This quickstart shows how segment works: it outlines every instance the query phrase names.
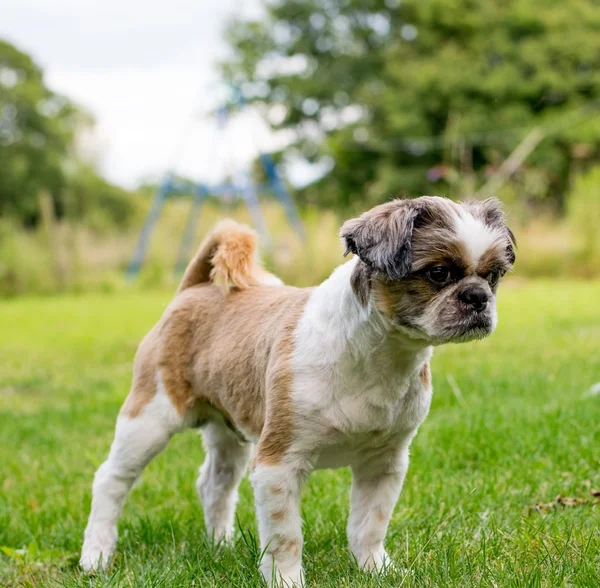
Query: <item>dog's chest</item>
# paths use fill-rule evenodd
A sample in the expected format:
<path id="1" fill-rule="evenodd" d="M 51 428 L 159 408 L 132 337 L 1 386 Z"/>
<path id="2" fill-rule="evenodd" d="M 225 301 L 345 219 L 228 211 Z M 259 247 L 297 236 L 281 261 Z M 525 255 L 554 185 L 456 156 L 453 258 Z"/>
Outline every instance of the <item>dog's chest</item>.
<path id="1" fill-rule="evenodd" d="M 323 405 L 325 419 L 336 429 L 346 434 L 355 434 L 386 431 L 412 430 L 420 424 L 428 412 L 431 396 L 430 388 L 424 386 L 416 373 L 410 375 L 403 373 L 382 375 L 375 370 L 371 374 L 360 377 L 355 373 L 353 378 L 339 378 L 337 382 L 332 382 L 330 403 Z"/>
<path id="2" fill-rule="evenodd" d="M 319 455 L 317 467 L 336 467 L 346 465 L 353 454 L 377 451 L 403 437 L 411 437 L 427 415 L 431 399 L 431 389 L 427 370 L 426 378 L 421 375 L 432 354 L 432 348 L 413 346 L 395 334 L 378 314 L 358 306 L 353 294 L 341 298 L 340 309 L 331 305 L 341 297 L 327 296 L 322 291 L 323 297 L 315 296 L 308 306 L 296 332 L 293 360 L 294 378 L 292 397 L 293 410 L 297 418 L 294 424 L 296 441 L 307 450 L 315 449 Z"/>
<path id="3" fill-rule="evenodd" d="M 371 363 L 329 366 L 304 371 L 296 396 L 297 406 L 303 417 L 298 424 L 300 436 L 306 436 L 310 443 L 317 441 L 319 452 L 316 467 L 340 467 L 350 464 L 357 455 L 368 455 L 372 452 L 376 453 L 388 444 L 403 436 L 410 437 L 425 418 L 428 412 L 431 400 L 431 388 L 428 381 L 424 381 L 420 374 L 423 364 L 421 360 L 414 364 L 399 367 L 387 366 L 387 370 Z"/>
<path id="4" fill-rule="evenodd" d="M 333 403 L 321 413 L 324 434 L 316 464 L 316 468 L 334 468 L 349 465 L 358 459 L 364 459 L 371 455 L 376 456 L 383 450 L 413 436 L 415 431 L 425 418 L 429 409 L 431 398 L 431 389 L 418 382 L 412 381 L 405 383 L 406 389 L 401 385 L 395 390 L 373 387 L 365 389 L 355 395 L 342 397 L 341 401 Z"/>

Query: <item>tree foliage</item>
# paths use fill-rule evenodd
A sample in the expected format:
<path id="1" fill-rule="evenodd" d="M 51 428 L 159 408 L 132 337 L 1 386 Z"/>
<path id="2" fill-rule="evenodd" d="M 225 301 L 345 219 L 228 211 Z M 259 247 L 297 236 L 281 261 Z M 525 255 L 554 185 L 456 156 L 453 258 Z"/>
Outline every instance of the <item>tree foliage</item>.
<path id="1" fill-rule="evenodd" d="M 92 117 L 66 97 L 56 94 L 45 85 L 42 71 L 29 56 L 7 42 L 0 40 L 0 217 L 11 217 L 28 226 L 36 225 L 39 217 L 38 194 L 43 189 L 51 193 L 56 213 L 59 217 L 67 215 L 77 219 L 93 216 L 97 225 L 125 225 L 135 217 L 136 207 L 131 195 L 100 177 L 92 165 L 79 161 L 76 147 L 77 133 L 92 124 Z"/>
<path id="2" fill-rule="evenodd" d="M 576 156 L 592 163 L 600 154 L 600 5 L 594 0 L 352 0 L 270 0 L 260 21 L 233 21 L 227 32 L 233 55 L 223 66 L 223 75 L 240 86 L 247 99 L 264 103 L 275 129 L 293 129 L 296 148 L 309 160 L 331 155 L 336 165 L 317 187 L 304 191 L 307 198 L 318 198 L 320 203 L 347 206 L 356 198 L 379 201 L 393 194 L 453 193 L 471 190 L 502 162 L 532 128 L 541 126 L 547 133 L 514 180 L 528 198 L 552 198 L 560 207 Z"/>
<path id="3" fill-rule="evenodd" d="M 65 187 L 66 179 L 63 164 L 72 144 L 80 113 L 70 100 L 53 92 L 44 84 L 42 72 L 30 57 L 10 44 L 0 39 L 0 214 L 16 216 L 30 224 L 37 218 L 37 196 L 40 189 L 46 188 L 56 195 Z"/>

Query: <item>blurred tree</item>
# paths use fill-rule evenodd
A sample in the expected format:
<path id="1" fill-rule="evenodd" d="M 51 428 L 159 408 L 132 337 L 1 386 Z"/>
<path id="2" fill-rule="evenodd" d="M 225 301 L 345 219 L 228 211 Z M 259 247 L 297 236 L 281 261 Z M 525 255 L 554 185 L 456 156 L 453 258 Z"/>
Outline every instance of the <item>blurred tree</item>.
<path id="1" fill-rule="evenodd" d="M 37 194 L 41 188 L 49 189 L 57 203 L 57 196 L 64 187 L 66 182 L 63 163 L 73 143 L 75 131 L 83 115 L 67 98 L 55 94 L 45 86 L 41 70 L 35 65 L 30 57 L 5 41 L 0 41 L 0 215 L 16 216 L 26 224 L 34 224 L 39 217 Z"/>
<path id="2" fill-rule="evenodd" d="M 100 176 L 90 164 L 77 163 L 68 175 L 68 182 L 60 200 L 60 205 L 65 211 L 67 216 L 74 220 L 85 220 L 87 224 L 98 230 L 109 230 L 113 228 L 123 228 L 141 222 L 143 209 L 145 205 L 139 194 L 130 192 L 110 183 Z"/>
<path id="3" fill-rule="evenodd" d="M 344 207 L 359 197 L 373 203 L 395 194 L 468 193 L 502 162 L 534 126 L 542 126 L 548 135 L 532 153 L 519 173 L 531 175 L 532 181 L 516 176 L 520 186 L 533 186 L 530 196 L 550 198 L 561 208 L 573 161 L 573 146 L 585 144 L 588 162 L 600 156 L 600 5 L 594 0 L 427 0 L 270 0 L 260 21 L 232 21 L 227 34 L 234 53 L 222 67 L 224 77 L 239 85 L 248 100 L 262 102 L 273 128 L 294 130 L 295 146 L 309 161 L 328 155 L 335 159 L 335 168 L 319 184 L 304 191 L 305 198 Z"/>
<path id="4" fill-rule="evenodd" d="M 131 194 L 101 178 L 91 163 L 82 162 L 76 148 L 78 133 L 93 126 L 93 117 L 65 97 L 52 92 L 44 83 L 42 71 L 30 57 L 7 42 L 0 40 L 0 215 L 16 218 L 26 226 L 36 225 L 40 216 L 38 193 L 43 189 L 50 191 L 56 217 L 68 216 L 74 219 L 91 219 L 98 228 L 127 225 L 135 220 L 138 207 Z"/>

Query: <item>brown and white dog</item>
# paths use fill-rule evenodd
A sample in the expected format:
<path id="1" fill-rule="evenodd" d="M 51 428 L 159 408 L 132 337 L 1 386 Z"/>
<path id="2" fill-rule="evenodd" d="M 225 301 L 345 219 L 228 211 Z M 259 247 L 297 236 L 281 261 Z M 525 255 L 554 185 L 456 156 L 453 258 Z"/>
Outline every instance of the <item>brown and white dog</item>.
<path id="1" fill-rule="evenodd" d="M 88 572 L 108 563 L 116 547 L 118 519 L 125 496 L 148 462 L 165 448 L 173 433 L 200 426 L 207 455 L 196 484 L 204 509 L 207 532 L 217 540 L 232 537 L 238 485 L 256 445 L 250 468 L 263 555 L 261 570 L 268 583 L 302 584 L 302 536 L 299 506 L 300 486 L 312 469 L 350 466 L 353 476 L 348 533 L 351 550 L 362 568 L 380 570 L 390 563 L 383 545 L 386 531 L 408 467 L 410 443 L 428 412 L 432 394 L 429 363 L 434 345 L 478 339 L 489 335 L 496 327 L 496 291 L 499 280 L 514 262 L 514 237 L 506 225 L 498 201 L 456 203 L 440 197 L 423 197 L 412 200 L 393 200 L 345 223 L 340 231 L 347 251 L 356 254 L 319 286 L 309 289 L 290 288 L 260 268 L 254 232 L 229 220 L 216 226 L 188 267 L 174 299 L 140 346 L 135 359 L 132 388 L 117 420 L 115 438 L 108 458 L 95 475 L 92 505 L 80 562 Z"/>

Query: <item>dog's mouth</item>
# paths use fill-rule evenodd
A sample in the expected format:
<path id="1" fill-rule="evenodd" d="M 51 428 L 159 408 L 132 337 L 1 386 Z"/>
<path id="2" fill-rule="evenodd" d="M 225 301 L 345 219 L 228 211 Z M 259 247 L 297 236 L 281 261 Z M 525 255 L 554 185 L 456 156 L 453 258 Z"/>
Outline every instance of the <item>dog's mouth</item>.
<path id="1" fill-rule="evenodd" d="M 495 321 L 491 313 L 485 312 L 466 315 L 457 323 L 453 325 L 448 325 L 441 329 L 436 333 L 429 333 L 417 324 L 405 322 L 399 322 L 395 325 L 398 330 L 411 339 L 417 341 L 423 341 L 433 345 L 439 345 L 447 343 L 459 343 L 472 341 L 482 339 L 490 335 L 495 329 Z"/>
<path id="2" fill-rule="evenodd" d="M 481 339 L 490 335 L 494 330 L 495 326 L 493 318 L 490 313 L 473 313 L 464 317 L 458 325 L 454 328 L 449 330 L 447 341 L 456 343 L 465 342 Z"/>

